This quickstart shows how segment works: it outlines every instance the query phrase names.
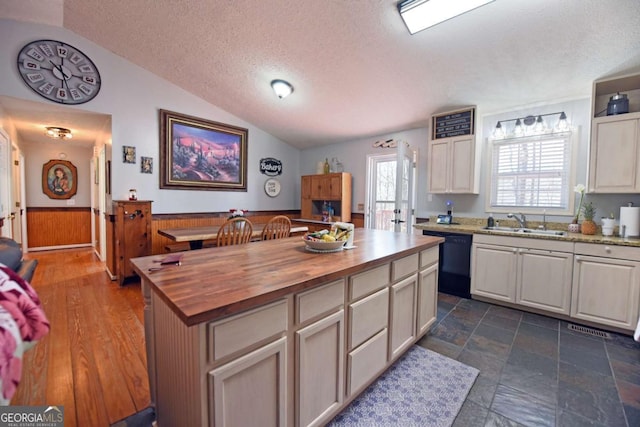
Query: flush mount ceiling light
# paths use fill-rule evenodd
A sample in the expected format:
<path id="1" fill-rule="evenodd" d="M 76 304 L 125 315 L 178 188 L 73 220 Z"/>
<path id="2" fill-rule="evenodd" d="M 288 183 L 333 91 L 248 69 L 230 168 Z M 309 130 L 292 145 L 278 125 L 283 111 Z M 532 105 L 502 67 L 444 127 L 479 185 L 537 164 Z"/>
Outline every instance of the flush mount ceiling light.
<path id="1" fill-rule="evenodd" d="M 279 98 L 284 98 L 291 94 L 294 90 L 292 85 L 286 81 L 278 79 L 271 81 L 271 85 L 274 91 Z"/>
<path id="2" fill-rule="evenodd" d="M 496 0 L 407 0 L 398 3 L 398 10 L 410 33 L 413 34 L 447 20 Z"/>
<path id="3" fill-rule="evenodd" d="M 57 139 L 71 139 L 73 136 L 70 130 L 65 128 L 57 127 L 46 127 L 46 130 L 45 135 L 49 136 L 50 138 Z"/>

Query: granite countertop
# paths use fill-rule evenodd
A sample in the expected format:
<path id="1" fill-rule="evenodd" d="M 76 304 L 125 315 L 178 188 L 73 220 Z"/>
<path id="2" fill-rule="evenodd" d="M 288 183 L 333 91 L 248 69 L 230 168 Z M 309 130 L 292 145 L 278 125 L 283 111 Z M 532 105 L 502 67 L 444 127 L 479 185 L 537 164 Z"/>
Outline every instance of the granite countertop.
<path id="1" fill-rule="evenodd" d="M 486 225 L 486 219 L 462 218 L 455 218 L 454 220 L 460 222 L 459 224 L 438 224 L 434 221 L 418 223 L 413 226 L 419 230 L 427 230 L 445 232 L 454 232 L 466 234 L 480 234 L 497 235 L 539 239 L 601 244 L 618 245 L 623 246 L 640 247 L 640 239 L 636 238 L 623 238 L 615 236 L 606 237 L 600 234 L 592 235 L 586 235 L 579 233 L 567 233 L 563 236 L 512 233 L 501 231 L 494 231 L 483 229 Z M 558 223 L 548 224 L 548 229 L 567 231 L 567 224 Z M 501 220 L 499 225 L 509 227 L 516 227 L 516 225 Z M 538 224 L 534 224 L 531 228 L 536 228 Z"/>

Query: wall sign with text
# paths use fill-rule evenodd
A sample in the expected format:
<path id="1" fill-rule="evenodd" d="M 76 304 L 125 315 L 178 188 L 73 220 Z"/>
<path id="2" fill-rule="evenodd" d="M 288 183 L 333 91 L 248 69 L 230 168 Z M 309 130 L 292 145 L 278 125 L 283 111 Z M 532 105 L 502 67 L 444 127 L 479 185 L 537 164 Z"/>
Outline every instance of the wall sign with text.
<path id="1" fill-rule="evenodd" d="M 268 176 L 274 176 L 281 175 L 283 166 L 281 161 L 274 158 L 264 158 L 260 160 L 260 172 Z"/>
<path id="2" fill-rule="evenodd" d="M 455 111 L 433 116 L 432 119 L 432 140 L 452 137 L 466 135 L 475 135 L 475 108 L 470 108 L 468 109 Z"/>

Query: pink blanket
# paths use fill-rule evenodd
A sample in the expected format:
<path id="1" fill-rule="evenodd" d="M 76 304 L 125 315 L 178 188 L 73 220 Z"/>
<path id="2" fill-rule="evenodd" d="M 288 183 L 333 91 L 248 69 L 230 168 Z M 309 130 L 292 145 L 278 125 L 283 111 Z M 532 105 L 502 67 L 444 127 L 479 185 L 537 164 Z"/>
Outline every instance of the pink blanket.
<path id="1" fill-rule="evenodd" d="M 22 354 L 49 332 L 49 323 L 43 310 L 38 296 L 32 287 L 12 270 L 0 263 L 0 400 L 0 404 L 8 405 L 20 381 L 22 366 Z"/>

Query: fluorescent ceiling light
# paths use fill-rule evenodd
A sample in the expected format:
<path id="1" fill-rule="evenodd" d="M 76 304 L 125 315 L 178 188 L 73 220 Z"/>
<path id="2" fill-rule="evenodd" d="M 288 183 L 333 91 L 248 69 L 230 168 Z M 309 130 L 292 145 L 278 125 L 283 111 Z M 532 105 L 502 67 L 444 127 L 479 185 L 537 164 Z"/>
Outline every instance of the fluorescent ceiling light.
<path id="1" fill-rule="evenodd" d="M 413 34 L 447 20 L 494 1 L 495 0 L 407 0 L 398 5 L 399 11 L 410 33 Z"/>

